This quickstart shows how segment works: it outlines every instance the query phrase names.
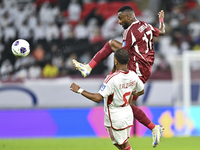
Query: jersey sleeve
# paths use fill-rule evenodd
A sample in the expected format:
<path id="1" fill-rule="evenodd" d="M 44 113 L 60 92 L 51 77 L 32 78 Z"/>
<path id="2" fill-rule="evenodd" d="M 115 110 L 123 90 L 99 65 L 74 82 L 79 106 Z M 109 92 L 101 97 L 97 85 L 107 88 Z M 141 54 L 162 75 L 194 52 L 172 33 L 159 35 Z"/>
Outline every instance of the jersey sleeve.
<path id="1" fill-rule="evenodd" d="M 142 91 L 144 88 L 144 83 L 140 80 L 139 76 L 136 81 L 136 86 L 135 90 L 138 92 Z"/>
<path id="2" fill-rule="evenodd" d="M 159 29 L 155 27 L 153 27 L 153 26 L 149 24 L 149 26 L 150 26 L 153 33 L 153 37 L 154 36 L 158 37 L 159 35 Z"/>
<path id="3" fill-rule="evenodd" d="M 130 29 L 128 32 L 124 33 L 123 37 L 126 37 L 126 40 L 123 40 L 122 44 L 122 48 L 126 49 L 127 50 L 131 49 L 132 45 L 136 42 L 136 38 L 135 37 L 131 31 Z"/>
<path id="4" fill-rule="evenodd" d="M 106 97 L 112 94 L 113 94 L 114 90 L 113 92 L 112 84 L 113 83 L 109 82 L 107 84 L 104 82 L 101 87 L 99 91 L 97 92 L 100 94 L 104 97 Z"/>

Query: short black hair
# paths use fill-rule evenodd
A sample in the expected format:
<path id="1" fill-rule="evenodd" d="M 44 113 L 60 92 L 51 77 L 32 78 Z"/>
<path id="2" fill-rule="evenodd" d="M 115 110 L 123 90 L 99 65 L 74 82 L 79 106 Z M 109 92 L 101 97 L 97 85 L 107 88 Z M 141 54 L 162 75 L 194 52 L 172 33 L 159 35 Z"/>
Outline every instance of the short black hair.
<path id="1" fill-rule="evenodd" d="M 117 13 L 122 12 L 126 10 L 129 10 L 134 12 L 132 8 L 129 6 L 125 6 L 121 7 L 118 11 L 119 12 Z"/>
<path id="2" fill-rule="evenodd" d="M 129 52 L 126 50 L 122 48 L 120 49 L 119 49 L 115 52 L 114 56 L 119 63 L 122 64 L 128 64 L 129 60 Z"/>

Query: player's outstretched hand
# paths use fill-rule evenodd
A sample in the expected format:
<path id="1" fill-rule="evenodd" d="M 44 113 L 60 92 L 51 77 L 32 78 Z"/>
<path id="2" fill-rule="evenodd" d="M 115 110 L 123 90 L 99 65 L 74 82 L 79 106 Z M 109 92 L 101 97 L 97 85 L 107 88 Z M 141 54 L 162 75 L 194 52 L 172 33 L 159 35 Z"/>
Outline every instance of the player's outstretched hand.
<path id="1" fill-rule="evenodd" d="M 160 18 L 164 18 L 164 11 L 162 9 L 158 14 L 159 18 L 160 20 Z"/>
<path id="2" fill-rule="evenodd" d="M 78 91 L 80 88 L 80 86 L 76 85 L 78 84 L 72 83 L 70 87 L 70 90 L 76 93 L 78 93 Z"/>

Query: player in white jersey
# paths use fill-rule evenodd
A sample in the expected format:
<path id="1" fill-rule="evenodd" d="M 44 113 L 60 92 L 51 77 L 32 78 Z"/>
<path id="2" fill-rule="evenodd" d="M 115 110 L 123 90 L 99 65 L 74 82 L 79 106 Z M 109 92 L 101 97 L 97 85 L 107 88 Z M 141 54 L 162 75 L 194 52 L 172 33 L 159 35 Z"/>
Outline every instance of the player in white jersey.
<path id="1" fill-rule="evenodd" d="M 139 96 L 144 94 L 144 85 L 143 83 L 134 71 L 128 70 L 127 65 L 129 61 L 129 54 L 127 50 L 123 49 L 118 49 L 114 55 L 114 66 L 116 70 L 113 74 L 108 75 L 104 81 L 102 86 L 98 93 L 91 93 L 84 90 L 74 83 L 71 84 L 70 88 L 73 92 L 80 93 L 87 98 L 95 102 L 101 102 L 104 98 L 104 112 L 105 110 L 104 124 L 108 132 L 113 144 L 120 150 L 132 150 L 128 139 L 130 135 L 131 126 L 133 126 L 133 114 L 132 109 L 130 105 L 133 96 Z"/>

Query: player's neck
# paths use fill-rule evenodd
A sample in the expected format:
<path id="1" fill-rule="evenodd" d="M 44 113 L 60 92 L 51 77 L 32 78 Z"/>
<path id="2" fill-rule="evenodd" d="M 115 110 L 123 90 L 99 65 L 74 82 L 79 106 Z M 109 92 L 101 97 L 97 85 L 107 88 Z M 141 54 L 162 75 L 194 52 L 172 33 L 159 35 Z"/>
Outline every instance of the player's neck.
<path id="1" fill-rule="evenodd" d="M 127 66 L 122 66 L 124 65 L 118 67 L 117 66 L 116 71 L 120 71 L 127 72 L 128 71 Z"/>
<path id="2" fill-rule="evenodd" d="M 137 18 L 134 17 L 134 19 L 133 17 L 130 23 L 129 26 L 134 22 L 138 21 Z"/>

